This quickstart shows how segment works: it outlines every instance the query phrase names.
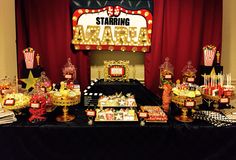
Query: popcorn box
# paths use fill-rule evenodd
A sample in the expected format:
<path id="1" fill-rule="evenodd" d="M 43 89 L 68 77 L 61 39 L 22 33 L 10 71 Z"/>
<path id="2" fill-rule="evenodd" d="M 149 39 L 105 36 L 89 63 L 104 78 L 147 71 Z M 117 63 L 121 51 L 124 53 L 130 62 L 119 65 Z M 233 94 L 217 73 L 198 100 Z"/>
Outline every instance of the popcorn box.
<path id="1" fill-rule="evenodd" d="M 214 61 L 214 59 L 216 52 L 216 48 L 217 47 L 213 46 L 207 45 L 209 46 L 205 46 L 203 49 L 204 55 L 204 66 L 212 66 Z"/>
<path id="2" fill-rule="evenodd" d="M 29 69 L 33 69 L 34 63 L 34 58 L 35 50 L 34 52 L 33 48 L 29 48 L 31 47 L 24 49 L 23 52 L 26 65 L 26 68 Z"/>

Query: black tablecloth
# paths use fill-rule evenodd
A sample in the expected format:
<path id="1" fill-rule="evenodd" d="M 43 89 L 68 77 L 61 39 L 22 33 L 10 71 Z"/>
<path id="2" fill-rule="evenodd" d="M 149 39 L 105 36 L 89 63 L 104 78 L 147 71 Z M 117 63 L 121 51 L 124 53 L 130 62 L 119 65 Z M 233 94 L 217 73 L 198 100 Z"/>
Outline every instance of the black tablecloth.
<path id="1" fill-rule="evenodd" d="M 214 159 L 236 159 L 236 152 L 234 151 L 236 147 L 236 125 L 222 128 L 217 128 L 211 125 L 206 122 L 196 121 L 192 123 L 183 123 L 175 121 L 173 113 L 176 113 L 176 109 L 173 104 L 170 111 L 168 123 L 163 124 L 157 123 L 148 123 L 141 128 L 139 122 L 127 123 L 101 123 L 97 122 L 91 126 L 88 125 L 88 120 L 85 114 L 85 108 L 82 101 L 81 105 L 70 107 L 70 112 L 76 115 L 76 119 L 72 122 L 64 123 L 56 122 L 55 119 L 61 112 L 61 108 L 58 107 L 54 112 L 47 114 L 47 121 L 40 124 L 32 124 L 28 122 L 29 115 L 27 110 L 23 111 L 24 115 L 18 116 L 18 121 L 12 124 L 0 126 L 0 160 L 10 159 L 11 160 L 22 159 L 39 160 L 37 159 L 54 160 L 93 159 L 99 160 L 110 159 L 108 160 L 119 159 L 177 159 L 205 159 L 209 160 Z M 107 87 L 103 82 L 98 86 L 100 90 L 107 92 L 111 90 L 122 91 L 126 88 L 129 92 L 135 90 L 138 105 L 157 105 L 161 103 L 160 98 L 156 97 L 137 82 L 131 81 L 132 85 L 125 87 L 121 87 L 115 84 L 111 87 Z"/>
<path id="2" fill-rule="evenodd" d="M 54 120 L 57 115 L 61 112 L 59 107 L 55 112 L 51 113 L 47 121 L 41 124 L 30 124 L 27 120 L 27 115 L 18 117 L 18 122 L 13 124 L 0 126 L 0 157 L 13 160 L 18 159 L 55 159 L 59 160 L 64 159 L 159 159 L 161 158 L 168 159 L 236 159 L 236 154 L 235 150 L 236 144 L 236 125 L 223 128 L 217 128 L 207 123 L 196 121 L 192 123 L 184 123 L 176 122 L 171 116 L 167 124 L 158 124 L 151 123 L 141 127 L 138 122 L 130 123 L 96 123 L 92 126 L 87 125 L 87 118 L 84 113 L 84 107 L 74 107 L 74 113 L 78 116 L 74 121 L 66 123 L 59 123 Z"/>

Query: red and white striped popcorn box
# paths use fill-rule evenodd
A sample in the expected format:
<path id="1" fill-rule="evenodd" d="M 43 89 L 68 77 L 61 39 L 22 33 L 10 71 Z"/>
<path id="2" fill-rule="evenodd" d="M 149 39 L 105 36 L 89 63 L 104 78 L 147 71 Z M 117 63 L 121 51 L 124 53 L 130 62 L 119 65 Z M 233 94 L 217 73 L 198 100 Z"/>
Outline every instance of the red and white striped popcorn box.
<path id="1" fill-rule="evenodd" d="M 23 52 L 26 65 L 26 68 L 29 69 L 33 69 L 34 63 L 34 58 L 35 50 L 34 52 L 33 48 L 29 48 L 31 47 L 24 49 Z"/>
<path id="2" fill-rule="evenodd" d="M 216 47 L 214 46 L 209 45 L 204 47 L 203 46 L 204 58 L 204 66 L 212 66 L 213 64 L 214 59 L 216 52 Z"/>

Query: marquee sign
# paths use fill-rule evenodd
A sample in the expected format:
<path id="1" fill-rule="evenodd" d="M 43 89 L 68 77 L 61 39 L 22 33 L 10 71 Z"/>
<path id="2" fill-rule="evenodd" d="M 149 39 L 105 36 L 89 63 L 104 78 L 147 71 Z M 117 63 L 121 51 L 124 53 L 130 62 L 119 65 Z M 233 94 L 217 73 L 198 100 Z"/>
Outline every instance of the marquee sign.
<path id="1" fill-rule="evenodd" d="M 146 52 L 150 52 L 152 29 L 152 14 L 149 10 L 145 9 L 141 9 L 135 10 L 127 9 L 117 5 L 115 6 L 105 6 L 102 8 L 95 8 L 97 9 L 89 8 L 79 8 L 74 11 L 72 16 L 73 36 L 72 43 L 76 50 L 108 50 L 112 51 L 115 50 L 137 52 L 137 51 Z"/>

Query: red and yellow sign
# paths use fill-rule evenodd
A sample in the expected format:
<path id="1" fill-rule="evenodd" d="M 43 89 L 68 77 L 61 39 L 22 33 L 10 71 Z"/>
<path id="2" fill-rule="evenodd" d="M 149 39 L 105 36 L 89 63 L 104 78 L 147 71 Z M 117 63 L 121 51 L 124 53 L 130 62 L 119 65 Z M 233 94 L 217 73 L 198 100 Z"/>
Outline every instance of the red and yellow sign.
<path id="1" fill-rule="evenodd" d="M 115 50 L 137 52 L 150 52 L 152 29 L 152 16 L 151 12 L 145 9 L 137 10 L 138 11 L 131 10 L 127 10 L 119 6 L 107 6 L 100 9 L 78 9 L 74 11 L 72 19 L 73 32 L 73 36 L 72 43 L 76 50 L 108 50 L 112 51 Z"/>

